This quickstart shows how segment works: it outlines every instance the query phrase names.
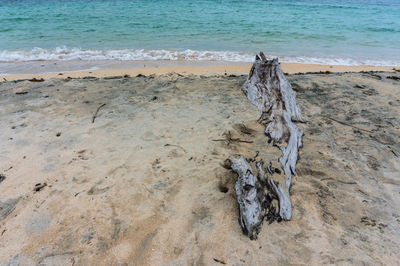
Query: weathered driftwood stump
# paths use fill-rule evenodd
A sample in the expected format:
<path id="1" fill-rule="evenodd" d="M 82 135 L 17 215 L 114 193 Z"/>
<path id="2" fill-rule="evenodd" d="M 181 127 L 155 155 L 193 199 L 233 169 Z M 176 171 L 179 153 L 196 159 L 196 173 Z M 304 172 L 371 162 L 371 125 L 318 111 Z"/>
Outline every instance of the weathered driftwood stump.
<path id="1" fill-rule="evenodd" d="M 273 190 L 273 185 L 271 164 L 269 164 L 267 169 L 264 168 L 264 161 L 262 160 L 256 161 L 257 176 L 253 174 L 253 170 L 245 157 L 241 155 L 233 155 L 228 158 L 231 169 L 239 175 L 235 187 L 240 213 L 239 222 L 244 233 L 250 237 L 250 239 L 256 239 L 262 223 L 265 217 L 271 224 L 275 220 L 280 218 L 272 201 L 277 198 L 275 193 L 271 193 Z M 270 174 L 270 179 L 267 173 L 267 170 Z"/>
<path id="2" fill-rule="evenodd" d="M 251 167 L 245 158 L 241 155 L 235 155 L 229 157 L 231 164 L 232 170 L 238 173 L 238 179 L 235 186 L 236 193 L 240 211 L 240 216 L 239 221 L 242 228 L 244 232 L 252 239 L 256 238 L 261 224 L 264 218 L 262 205 L 260 197 L 258 194 L 262 192 L 257 186 L 257 177 L 254 175 Z"/>
<path id="3" fill-rule="evenodd" d="M 273 172 L 270 168 L 271 162 L 266 170 L 263 167 L 264 162 L 261 160 L 256 163 L 256 167 L 258 172 L 257 178 L 254 177 L 253 172 L 246 159 L 242 156 L 230 156 L 232 170 L 238 173 L 238 180 L 236 184 L 236 190 L 240 211 L 240 222 L 244 232 L 252 239 L 256 237 L 260 226 L 266 214 L 273 221 L 275 209 L 271 203 L 273 198 L 278 198 L 279 202 L 279 216 L 284 220 L 290 220 L 292 215 L 292 208 L 290 198 L 290 190 L 292 175 L 295 175 L 295 168 L 298 158 L 298 151 L 302 144 L 303 131 L 296 126 L 295 121 L 302 121 L 300 109 L 296 103 L 296 94 L 293 90 L 289 82 L 285 77 L 282 70 L 278 59 L 267 60 L 262 51 L 256 58 L 249 75 L 242 89 L 250 101 L 260 109 L 261 113 L 260 121 L 265 125 L 265 134 L 273 141 L 274 145 L 281 149 L 283 154 L 279 161 L 286 176 L 286 180 L 284 185 L 274 181 L 272 176 Z"/>

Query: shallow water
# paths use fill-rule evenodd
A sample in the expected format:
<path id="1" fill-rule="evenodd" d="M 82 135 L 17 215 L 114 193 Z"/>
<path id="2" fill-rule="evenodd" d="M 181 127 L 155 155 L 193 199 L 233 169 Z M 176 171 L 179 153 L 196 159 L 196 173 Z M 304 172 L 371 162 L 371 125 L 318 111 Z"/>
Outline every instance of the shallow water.
<path id="1" fill-rule="evenodd" d="M 106 59 L 129 60 L 203 60 L 252 61 L 255 52 L 262 50 L 269 55 L 280 56 L 283 61 L 293 62 L 354 65 L 360 64 L 383 65 L 400 65 L 400 2 L 396 0 L 373 1 L 369 0 L 358 0 L 264 1 L 257 0 L 227 1 L 201 0 L 196 1 L 180 0 L 171 1 L 163 0 L 146 1 L 100 0 L 24 0 L 18 1 L 0 0 L 0 61 L 7 62 L 38 60 L 102 60 Z"/>

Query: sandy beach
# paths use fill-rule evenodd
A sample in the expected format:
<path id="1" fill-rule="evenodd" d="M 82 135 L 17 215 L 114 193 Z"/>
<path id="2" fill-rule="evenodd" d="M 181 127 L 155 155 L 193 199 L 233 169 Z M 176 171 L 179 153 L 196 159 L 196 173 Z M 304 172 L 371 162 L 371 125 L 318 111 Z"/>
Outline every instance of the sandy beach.
<path id="1" fill-rule="evenodd" d="M 399 265 L 400 221 L 400 0 L 311 0 L 172 1 L 122 0 L 0 0 L 0 266 L 36 265 L 45 266 L 110 265 L 114 266 L 227 265 L 231 266 L 288 265 Z"/>
<path id="2" fill-rule="evenodd" d="M 0 208 L 0 265 L 224 265 L 320 265 L 325 264 L 348 265 L 394 265 L 398 263 L 398 247 L 400 243 L 400 80 L 400 74 L 389 68 L 347 67 L 283 64 L 286 73 L 330 71 L 324 74 L 289 74 L 288 78 L 297 94 L 297 100 L 306 122 L 298 125 L 305 131 L 304 143 L 291 190 L 293 216 L 291 221 L 264 223 L 257 240 L 252 241 L 242 233 L 238 220 L 238 209 L 234 189 L 237 175 L 223 166 L 228 156 L 239 153 L 252 158 L 258 150 L 266 161 L 279 157 L 280 152 L 267 142 L 263 126 L 257 123 L 259 112 L 240 91 L 249 71 L 249 65 L 219 66 L 174 66 L 88 71 L 66 73 L 13 75 L 3 76 L 0 85 Z M 249 143 L 224 141 L 228 133 Z M 387 72 L 333 73 L 361 70 L 383 70 Z M 40 83 L 22 79 L 32 78 L 45 78 Z"/>

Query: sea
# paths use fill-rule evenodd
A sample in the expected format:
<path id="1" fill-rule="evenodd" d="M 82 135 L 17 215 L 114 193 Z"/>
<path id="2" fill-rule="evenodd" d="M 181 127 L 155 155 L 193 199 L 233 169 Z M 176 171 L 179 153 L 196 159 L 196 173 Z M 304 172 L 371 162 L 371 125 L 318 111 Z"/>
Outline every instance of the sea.
<path id="1" fill-rule="evenodd" d="M 80 60 L 93 62 L 97 60 L 126 61 L 144 60 L 179 61 L 252 62 L 256 53 L 261 50 L 270 57 L 278 57 L 284 62 L 312 63 L 331 65 L 357 65 L 400 66 L 400 0 L 0 0 L 0 70 L 3 63 L 8 64 L 26 62 L 63 61 Z"/>

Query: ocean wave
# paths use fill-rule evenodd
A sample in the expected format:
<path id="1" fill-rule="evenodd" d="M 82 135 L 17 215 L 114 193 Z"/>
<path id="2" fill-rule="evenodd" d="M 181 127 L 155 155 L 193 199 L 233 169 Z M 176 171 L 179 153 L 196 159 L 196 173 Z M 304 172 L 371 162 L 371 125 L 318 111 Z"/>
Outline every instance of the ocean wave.
<path id="1" fill-rule="evenodd" d="M 0 62 L 15 62 L 38 61 L 44 61 L 59 60 L 63 61 L 78 60 L 119 60 L 124 61 L 147 60 L 167 60 L 200 61 L 221 61 L 244 62 L 251 62 L 254 57 L 252 54 L 224 51 L 209 51 L 187 50 L 178 51 L 162 50 L 129 49 L 111 50 L 95 50 L 74 48 L 58 47 L 54 49 L 33 48 L 31 51 L 8 51 L 6 50 L 0 51 Z"/>
<path id="2" fill-rule="evenodd" d="M 208 51 L 192 50 L 188 49 L 179 51 L 162 50 L 128 49 L 110 50 L 100 50 L 60 47 L 53 49 L 34 48 L 29 51 L 16 51 L 0 50 L 0 62 L 7 63 L 37 61 L 62 61 L 83 60 L 87 61 L 106 60 L 135 61 L 143 60 L 144 61 L 166 60 L 173 61 L 214 61 L 237 62 L 253 62 L 255 53 L 249 53 L 229 51 Z M 329 57 L 321 57 L 299 56 L 292 57 L 275 55 L 266 55 L 270 58 L 278 57 L 282 62 L 310 64 L 333 65 L 362 65 L 385 66 L 399 66 L 400 62 L 389 60 L 357 59 L 353 58 Z"/>

